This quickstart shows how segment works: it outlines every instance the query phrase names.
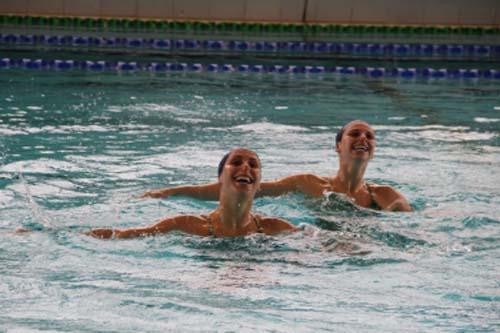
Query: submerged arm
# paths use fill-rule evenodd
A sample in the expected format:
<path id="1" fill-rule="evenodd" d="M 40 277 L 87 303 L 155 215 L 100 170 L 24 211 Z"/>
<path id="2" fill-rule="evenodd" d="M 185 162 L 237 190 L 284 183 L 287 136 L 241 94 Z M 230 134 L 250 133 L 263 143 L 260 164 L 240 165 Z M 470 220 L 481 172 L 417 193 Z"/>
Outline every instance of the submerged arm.
<path id="1" fill-rule="evenodd" d="M 220 187 L 219 183 L 210 183 L 212 184 L 198 185 L 194 185 L 180 186 L 176 187 L 157 190 L 148 191 L 141 195 L 140 198 L 152 197 L 153 198 L 162 198 L 174 195 L 178 195 L 192 197 L 197 199 L 206 200 L 218 200 Z"/>
<path id="2" fill-rule="evenodd" d="M 412 210 L 411 206 L 403 195 L 392 187 L 383 185 L 385 186 L 377 186 L 374 192 L 374 199 L 381 209 L 387 211 L 394 211 L 411 212 Z"/>

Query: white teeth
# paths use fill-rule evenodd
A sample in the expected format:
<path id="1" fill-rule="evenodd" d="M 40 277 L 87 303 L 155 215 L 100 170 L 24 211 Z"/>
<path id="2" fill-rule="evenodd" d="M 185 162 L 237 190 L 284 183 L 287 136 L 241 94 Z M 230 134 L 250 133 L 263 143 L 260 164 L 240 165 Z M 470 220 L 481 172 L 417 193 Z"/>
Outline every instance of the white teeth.
<path id="1" fill-rule="evenodd" d="M 251 178 L 246 176 L 237 176 L 239 177 L 235 177 L 235 179 L 237 182 L 241 182 L 249 184 L 253 183 L 252 182 Z"/>

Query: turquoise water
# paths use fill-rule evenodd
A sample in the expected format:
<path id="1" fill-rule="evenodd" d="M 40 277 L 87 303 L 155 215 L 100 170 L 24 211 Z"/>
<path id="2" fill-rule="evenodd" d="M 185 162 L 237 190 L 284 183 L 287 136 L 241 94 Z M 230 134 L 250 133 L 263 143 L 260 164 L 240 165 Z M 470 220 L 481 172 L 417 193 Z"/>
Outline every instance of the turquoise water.
<path id="1" fill-rule="evenodd" d="M 154 75 L 145 73 L 130 74 L 1 70 L 0 75 L 0 304 L 0 331 L 78 331 L 101 332 L 171 331 L 302 332 L 494 332 L 499 330 L 500 184 L 500 88 L 496 82 L 444 80 L 419 81 L 371 80 L 362 77 L 300 76 L 207 73 Z M 390 184 L 405 194 L 416 211 L 408 214 L 380 212 L 357 208 L 334 194 L 315 200 L 295 194 L 256 200 L 255 211 L 282 217 L 302 227 L 298 233 L 273 237 L 259 235 L 234 239 L 215 239 L 175 234 L 131 240 L 103 241 L 81 235 L 92 227 L 145 225 L 165 215 L 207 212 L 217 204 L 185 198 L 138 200 L 131 198 L 151 188 L 215 181 L 217 161 L 232 147 L 242 146 L 257 150 L 263 163 L 263 179 L 272 179 L 299 172 L 332 175 L 338 162 L 332 147 L 336 130 L 347 121 L 359 118 L 374 124 L 378 142 L 376 157 L 369 166 L 366 177 L 373 182 Z M 37 231 L 16 235 L 11 232 L 19 226 Z"/>

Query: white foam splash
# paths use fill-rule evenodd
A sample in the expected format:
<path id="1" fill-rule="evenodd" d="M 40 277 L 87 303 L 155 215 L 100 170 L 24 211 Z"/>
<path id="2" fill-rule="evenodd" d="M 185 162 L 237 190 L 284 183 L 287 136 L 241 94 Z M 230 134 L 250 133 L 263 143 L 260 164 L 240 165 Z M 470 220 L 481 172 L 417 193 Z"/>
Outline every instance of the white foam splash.
<path id="1" fill-rule="evenodd" d="M 195 118 L 189 118 L 185 117 L 187 118 L 179 118 L 175 120 L 177 120 L 185 123 L 192 124 L 209 123 L 210 123 L 210 120 Z"/>
<path id="2" fill-rule="evenodd" d="M 176 112 L 183 111 L 182 109 L 174 105 L 168 104 L 145 103 L 140 104 L 132 105 L 124 107 L 118 107 L 123 110 L 140 111 L 147 111 L 168 112 L 174 111 Z"/>
<path id="3" fill-rule="evenodd" d="M 460 131 L 465 131 L 470 129 L 470 127 L 464 126 L 449 126 L 441 125 L 436 124 L 436 125 L 413 126 L 408 126 L 386 125 L 376 125 L 372 127 L 376 130 L 393 131 L 402 131 L 413 130 L 417 131 L 428 130 L 437 130 Z"/>
<path id="4" fill-rule="evenodd" d="M 254 132 L 259 133 L 279 133 L 300 132 L 306 132 L 310 130 L 300 126 L 296 126 L 277 124 L 266 122 L 261 122 L 259 123 L 255 123 L 235 126 L 233 129 L 238 129 L 238 130 Z"/>
<path id="5" fill-rule="evenodd" d="M 0 135 L 5 136 L 23 135 L 27 134 L 25 131 L 17 129 L 11 129 L 5 126 L 0 126 Z"/>
<path id="6" fill-rule="evenodd" d="M 62 134 L 75 133 L 98 132 L 112 132 L 126 130 L 138 130 L 151 129 L 155 126 L 145 125 L 136 125 L 129 124 L 125 125 L 109 126 L 88 125 L 90 126 L 72 125 L 55 126 L 33 127 L 23 129 L 17 128 L 11 128 L 7 126 L 0 126 L 0 135 L 9 136 L 20 135 L 37 134 L 41 133 Z"/>
<path id="7" fill-rule="evenodd" d="M 53 229 L 54 228 L 53 224 L 49 218 L 46 214 L 36 202 L 33 197 L 30 190 L 29 186 L 24 178 L 22 170 L 22 166 L 19 166 L 18 171 L 19 178 L 24 188 L 25 196 L 34 218 L 38 221 L 45 227 L 49 229 Z"/>
<path id="8" fill-rule="evenodd" d="M 474 141 L 485 140 L 490 140 L 495 137 L 495 134 L 491 133 L 467 132 L 451 132 L 445 131 L 447 132 L 439 131 L 421 131 L 420 134 L 424 138 L 432 140 L 450 142 Z"/>
<path id="9" fill-rule="evenodd" d="M 39 110 L 43 110 L 43 107 L 37 106 L 27 106 L 28 111 L 29 110 L 33 110 L 35 111 Z"/>
<path id="10" fill-rule="evenodd" d="M 30 173 L 57 174 L 62 170 L 68 172 L 82 172 L 86 171 L 82 168 L 77 166 L 72 163 L 64 161 L 59 161 L 46 158 L 48 159 L 42 159 L 27 161 L 18 161 L 14 162 L 1 166 L 0 170 L 4 172 L 22 172 L 18 170 L 20 170 L 24 173 Z"/>
<path id="11" fill-rule="evenodd" d="M 479 117 L 475 117 L 474 120 L 475 122 L 482 123 L 488 123 L 499 122 L 500 120 L 500 119 L 496 118 L 491 118 Z"/>

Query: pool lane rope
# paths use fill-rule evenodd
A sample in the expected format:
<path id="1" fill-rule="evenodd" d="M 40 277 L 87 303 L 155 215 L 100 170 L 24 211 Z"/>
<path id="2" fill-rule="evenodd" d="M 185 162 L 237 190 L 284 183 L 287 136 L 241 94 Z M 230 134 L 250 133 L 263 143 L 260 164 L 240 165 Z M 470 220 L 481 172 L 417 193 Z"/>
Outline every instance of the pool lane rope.
<path id="1" fill-rule="evenodd" d="M 408 68 L 400 67 L 392 68 L 356 66 L 336 66 L 302 65 L 234 64 L 221 64 L 213 63 L 207 64 L 178 62 L 174 63 L 164 62 L 133 62 L 121 61 L 54 59 L 49 60 L 25 58 L 21 59 L 1 58 L 0 63 L 0 70 L 14 69 L 66 71 L 71 70 L 82 70 L 93 72 L 113 71 L 118 72 L 148 72 L 157 73 L 180 72 L 201 72 L 224 73 L 232 72 L 249 73 L 304 74 L 345 75 L 362 75 L 374 78 L 391 77 L 397 77 L 406 79 L 423 78 L 443 79 L 447 78 L 466 79 L 500 79 L 500 69 L 468 69 L 464 68 L 454 69 L 424 67 L 420 68 Z"/>
<path id="2" fill-rule="evenodd" d="M 366 56 L 375 57 L 406 58 L 413 57 L 455 59 L 500 59 L 500 44 L 468 44 L 450 43 L 446 44 L 414 43 L 371 43 L 278 41 L 213 40 L 189 39 L 170 39 L 131 37 L 59 35 L 49 35 L 15 34 L 0 34 L 0 45 L 27 47 L 43 47 L 90 49 L 125 49 L 134 51 L 145 50 L 153 50 L 165 52 L 201 52 L 238 54 L 245 53 L 256 53 L 278 55 L 302 55 L 306 54 L 323 55 L 346 55 L 360 57 Z"/>

